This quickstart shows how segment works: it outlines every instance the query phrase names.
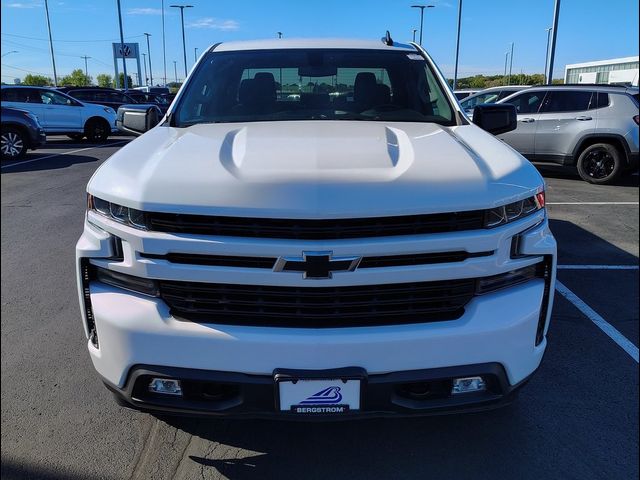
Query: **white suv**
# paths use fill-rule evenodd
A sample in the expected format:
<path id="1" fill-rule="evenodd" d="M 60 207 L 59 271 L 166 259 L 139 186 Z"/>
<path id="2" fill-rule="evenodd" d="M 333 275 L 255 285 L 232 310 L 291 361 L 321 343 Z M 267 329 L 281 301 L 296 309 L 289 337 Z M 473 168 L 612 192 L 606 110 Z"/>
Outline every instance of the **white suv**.
<path id="1" fill-rule="evenodd" d="M 85 229 L 76 247 L 78 291 L 89 352 L 96 370 L 121 404 L 145 410 L 238 416 L 327 416 L 424 414 L 504 405 L 537 368 L 543 356 L 554 291 L 556 246 L 544 209 L 544 180 L 527 160 L 478 125 L 497 134 L 515 128 L 514 106 L 479 106 L 470 125 L 430 57 L 417 44 L 396 44 L 388 37 L 383 41 L 280 40 L 217 44 L 201 57 L 167 114 L 154 128 L 154 106 L 120 107 L 117 124 L 125 131 L 149 131 L 114 154 L 90 179 Z"/>
<path id="2" fill-rule="evenodd" d="M 24 109 L 37 116 L 46 134 L 65 134 L 75 139 L 80 139 L 85 135 L 90 141 L 99 142 L 105 141 L 111 133 L 118 131 L 115 124 L 116 113 L 111 107 L 86 103 L 77 100 L 53 88 L 25 86 L 7 86 L 3 85 L 1 91 L 2 106 Z"/>

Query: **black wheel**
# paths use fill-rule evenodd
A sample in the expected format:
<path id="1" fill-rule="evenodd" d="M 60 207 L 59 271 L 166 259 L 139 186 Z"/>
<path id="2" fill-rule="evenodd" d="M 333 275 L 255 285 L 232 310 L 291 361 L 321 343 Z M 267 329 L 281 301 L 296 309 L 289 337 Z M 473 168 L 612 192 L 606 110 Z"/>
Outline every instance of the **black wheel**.
<path id="1" fill-rule="evenodd" d="M 68 134 L 67 136 L 72 139 L 78 141 L 82 140 L 84 138 L 84 134 Z"/>
<path id="2" fill-rule="evenodd" d="M 1 136 L 0 150 L 3 160 L 13 160 L 23 158 L 26 154 L 28 146 L 27 141 L 23 133 L 19 129 L 8 127 L 2 129 Z"/>
<path id="3" fill-rule="evenodd" d="M 577 166 L 578 172 L 582 179 L 590 183 L 597 184 L 610 184 L 623 172 L 622 158 L 620 152 L 612 145 L 604 143 L 599 143 L 587 147 L 580 155 L 577 162 Z"/>
<path id="4" fill-rule="evenodd" d="M 110 133 L 110 127 L 107 121 L 100 119 L 93 119 L 86 123 L 85 130 L 85 134 L 88 140 L 92 142 L 102 142 L 106 141 Z"/>

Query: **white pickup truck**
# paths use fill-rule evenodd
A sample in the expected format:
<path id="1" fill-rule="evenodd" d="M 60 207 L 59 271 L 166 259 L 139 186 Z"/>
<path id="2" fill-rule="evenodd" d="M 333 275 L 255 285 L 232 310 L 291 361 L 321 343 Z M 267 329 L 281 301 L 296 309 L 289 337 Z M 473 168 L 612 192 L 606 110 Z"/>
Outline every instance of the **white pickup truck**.
<path id="1" fill-rule="evenodd" d="M 121 404 L 144 410 L 191 414 L 299 418 L 426 414 L 490 408 L 506 404 L 538 367 L 544 354 L 554 292 L 556 247 L 546 216 L 543 178 L 527 160 L 492 135 L 515 129 L 516 110 L 510 105 L 478 106 L 471 124 L 428 54 L 416 44 L 397 44 L 388 36 L 381 41 L 339 40 L 274 40 L 215 44 L 200 58 L 164 118 L 151 106 L 121 106 L 117 121 L 121 130 L 144 134 L 121 149 L 99 168 L 89 182 L 85 228 L 76 248 L 79 297 L 90 356 L 98 373 Z"/>

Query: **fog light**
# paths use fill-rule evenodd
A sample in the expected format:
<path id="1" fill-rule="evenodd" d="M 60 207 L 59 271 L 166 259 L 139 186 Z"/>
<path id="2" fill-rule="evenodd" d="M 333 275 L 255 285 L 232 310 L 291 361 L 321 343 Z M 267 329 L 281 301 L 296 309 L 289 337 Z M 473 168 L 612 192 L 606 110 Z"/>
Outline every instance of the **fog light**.
<path id="1" fill-rule="evenodd" d="M 478 376 L 474 377 L 457 378 L 453 380 L 452 394 L 457 394 L 471 392 L 484 391 L 486 387 L 485 383 L 482 377 Z"/>
<path id="2" fill-rule="evenodd" d="M 179 380 L 162 378 L 153 378 L 149 385 L 149 391 L 154 393 L 167 395 L 182 396 L 182 391 Z"/>

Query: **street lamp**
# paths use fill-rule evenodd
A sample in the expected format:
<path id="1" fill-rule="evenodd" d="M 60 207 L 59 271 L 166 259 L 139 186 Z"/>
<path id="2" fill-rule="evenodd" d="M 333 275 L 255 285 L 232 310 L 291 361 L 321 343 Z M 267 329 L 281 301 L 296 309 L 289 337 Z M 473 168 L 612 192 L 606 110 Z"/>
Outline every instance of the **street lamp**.
<path id="1" fill-rule="evenodd" d="M 412 31 L 413 35 L 412 40 L 414 44 L 416 40 L 416 35 L 417 29 L 413 29 Z"/>
<path id="2" fill-rule="evenodd" d="M 510 85 L 511 76 L 512 74 L 513 54 L 514 46 L 514 42 L 512 42 L 511 45 L 511 49 L 509 63 L 509 73 L 508 77 L 507 84 Z"/>
<path id="3" fill-rule="evenodd" d="M 279 31 L 277 32 L 276 32 L 278 36 L 279 40 L 280 38 L 281 40 L 283 33 Z"/>
<path id="4" fill-rule="evenodd" d="M 549 56 L 549 55 L 550 34 L 553 29 L 550 27 L 546 29 L 547 33 L 547 42 L 545 56 L 545 66 L 544 75 L 545 81 L 546 83 L 547 76 L 547 72 Z"/>
<path id="5" fill-rule="evenodd" d="M 140 54 L 143 56 L 144 72 L 145 78 L 145 85 L 148 85 L 147 67 L 146 60 L 146 54 L 144 53 Z"/>
<path id="6" fill-rule="evenodd" d="M 197 52 L 198 48 L 196 47 L 194 47 L 194 63 L 197 62 Z"/>
<path id="7" fill-rule="evenodd" d="M 435 8 L 435 6 L 433 5 L 412 5 L 411 8 L 419 8 L 420 10 L 420 33 L 419 44 L 422 45 L 423 35 L 423 19 L 424 9 L 427 8 Z"/>
<path id="8" fill-rule="evenodd" d="M 504 68 L 503 83 L 506 79 L 507 73 L 507 67 L 509 55 L 509 51 L 505 52 L 505 64 Z"/>
<path id="9" fill-rule="evenodd" d="M 153 86 L 153 79 L 152 68 L 150 50 L 150 46 L 149 37 L 152 35 L 148 33 L 143 33 L 146 37 L 147 45 L 147 53 L 149 65 L 149 77 L 151 86 Z M 146 72 L 145 74 L 145 85 L 146 83 Z M 146 62 L 145 64 L 145 71 L 146 69 Z"/>
<path id="10" fill-rule="evenodd" d="M 167 83 L 167 79 L 166 56 L 166 47 L 165 36 L 164 5 L 164 0 L 161 1 L 162 17 L 162 33 L 163 55 L 163 71 L 164 76 L 163 78 L 165 88 Z"/>
<path id="11" fill-rule="evenodd" d="M 20 52 L 13 50 L 15 51 L 10 51 L 4 54 L 2 54 L 2 56 L 0 58 L 3 58 L 8 55 L 14 53 L 18 53 Z"/>
<path id="12" fill-rule="evenodd" d="M 120 43 L 120 47 L 122 54 L 123 65 L 124 87 L 125 93 L 129 87 L 128 82 L 128 78 L 126 64 L 126 58 L 124 54 L 124 39 L 122 22 L 121 7 L 120 0 L 117 0 L 118 19 L 119 23 Z M 120 78 L 116 77 L 116 86 L 118 86 Z"/>
<path id="13" fill-rule="evenodd" d="M 184 63 L 185 79 L 188 73 L 187 71 L 186 48 L 185 36 L 184 25 L 184 15 L 183 13 L 185 8 L 193 8 L 193 5 L 171 5 L 170 8 L 179 8 L 181 16 L 182 35 L 183 45 L 183 55 Z"/>
<path id="14" fill-rule="evenodd" d="M 175 83 L 177 84 L 178 83 L 177 70 L 177 61 L 174 60 L 173 62 L 174 64 Z"/>
<path id="15" fill-rule="evenodd" d="M 457 85 L 458 68 L 459 52 L 460 39 L 461 23 L 462 1 L 463 0 L 459 0 L 458 13 L 457 37 L 456 46 L 455 65 L 454 69 L 453 90 L 455 90 Z"/>

